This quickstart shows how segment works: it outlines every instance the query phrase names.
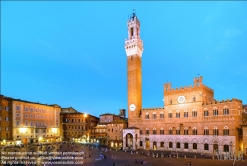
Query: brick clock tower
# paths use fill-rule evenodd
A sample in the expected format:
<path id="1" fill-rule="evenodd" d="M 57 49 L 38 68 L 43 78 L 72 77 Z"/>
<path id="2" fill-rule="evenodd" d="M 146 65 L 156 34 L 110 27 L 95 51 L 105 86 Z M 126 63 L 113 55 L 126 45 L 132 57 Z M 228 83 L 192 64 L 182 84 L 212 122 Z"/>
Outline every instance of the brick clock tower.
<path id="1" fill-rule="evenodd" d="M 128 117 L 130 121 L 135 119 L 140 118 L 141 111 L 142 107 L 142 76 L 141 61 L 143 49 L 143 43 L 140 37 L 140 23 L 136 16 L 135 12 L 133 12 L 127 23 L 128 27 L 128 39 L 125 40 L 125 48 L 127 56 L 127 67 L 128 95 Z M 129 124 L 131 128 L 131 124 L 129 123 Z"/>

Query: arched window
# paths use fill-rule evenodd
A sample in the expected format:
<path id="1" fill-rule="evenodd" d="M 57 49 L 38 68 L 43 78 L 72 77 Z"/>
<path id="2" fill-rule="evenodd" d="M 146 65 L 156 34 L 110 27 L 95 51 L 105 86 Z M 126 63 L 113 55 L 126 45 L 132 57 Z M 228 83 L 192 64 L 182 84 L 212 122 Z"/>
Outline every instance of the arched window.
<path id="1" fill-rule="evenodd" d="M 186 110 L 184 110 L 184 117 L 188 117 L 188 111 Z"/>
<path id="2" fill-rule="evenodd" d="M 164 113 L 162 112 L 160 112 L 160 118 L 163 119 L 164 117 Z"/>
<path id="3" fill-rule="evenodd" d="M 229 145 L 224 145 L 224 152 L 229 152 Z"/>
<path id="4" fill-rule="evenodd" d="M 160 134 L 163 135 L 164 135 L 164 129 L 162 128 L 160 128 Z"/>
<path id="5" fill-rule="evenodd" d="M 156 114 L 157 113 L 153 112 L 153 119 L 156 119 Z"/>
<path id="6" fill-rule="evenodd" d="M 184 135 L 188 135 L 188 128 L 186 126 L 184 129 Z"/>
<path id="7" fill-rule="evenodd" d="M 204 128 L 204 135 L 209 135 L 209 130 L 207 126 L 205 127 Z"/>
<path id="8" fill-rule="evenodd" d="M 229 115 L 229 109 L 226 107 L 224 107 L 223 110 L 223 115 Z"/>
<path id="9" fill-rule="evenodd" d="M 140 146 L 143 146 L 143 142 L 141 140 L 140 142 Z"/>
<path id="10" fill-rule="evenodd" d="M 164 142 L 161 142 L 160 145 L 160 147 L 164 147 Z"/>
<path id="11" fill-rule="evenodd" d="M 180 118 L 180 113 L 178 109 L 176 112 L 176 118 Z"/>
<path id="12" fill-rule="evenodd" d="M 197 112 L 198 111 L 194 110 L 192 112 L 192 117 L 197 117 Z"/>
<path id="13" fill-rule="evenodd" d="M 176 144 L 176 148 L 180 148 L 180 142 L 177 142 Z"/>
<path id="14" fill-rule="evenodd" d="M 173 135 L 173 130 L 170 126 L 169 130 L 169 134 L 172 135 Z"/>
<path id="15" fill-rule="evenodd" d="M 178 126 L 176 129 L 176 135 L 180 135 L 180 128 Z"/>
<path id="16" fill-rule="evenodd" d="M 184 143 L 184 149 L 188 149 L 188 143 Z"/>
<path id="17" fill-rule="evenodd" d="M 197 135 L 197 128 L 195 126 L 193 129 L 193 135 Z"/>
<path id="18" fill-rule="evenodd" d="M 206 142 L 204 145 L 204 150 L 209 150 L 209 146 Z"/>
<path id="19" fill-rule="evenodd" d="M 192 99 L 194 103 L 196 101 L 196 97 L 194 95 Z"/>
<path id="20" fill-rule="evenodd" d="M 173 148 L 173 143 L 171 142 L 169 142 L 169 148 Z"/>
<path id="21" fill-rule="evenodd" d="M 146 134 L 149 134 L 149 128 L 146 128 Z"/>
<path id="22" fill-rule="evenodd" d="M 145 119 L 149 119 L 149 113 L 147 112 L 145 116 Z"/>
<path id="23" fill-rule="evenodd" d="M 193 143 L 193 149 L 196 150 L 197 148 L 197 143 Z"/>
<path id="24" fill-rule="evenodd" d="M 213 116 L 217 116 L 218 114 L 218 110 L 219 109 L 215 108 L 213 110 Z"/>
<path id="25" fill-rule="evenodd" d="M 172 118 L 172 113 L 173 112 L 169 111 L 168 116 L 168 118 Z"/>
<path id="26" fill-rule="evenodd" d="M 140 135 L 142 135 L 142 128 L 140 128 Z"/>
<path id="27" fill-rule="evenodd" d="M 157 135 L 156 128 L 153 128 L 153 132 L 154 136 L 156 133 Z"/>
<path id="28" fill-rule="evenodd" d="M 226 135 L 224 136 L 229 135 L 229 129 L 226 125 L 223 130 L 223 135 Z"/>
<path id="29" fill-rule="evenodd" d="M 209 112 L 206 108 L 204 111 L 204 116 L 209 116 Z"/>
<path id="30" fill-rule="evenodd" d="M 215 126 L 213 130 L 213 135 L 218 135 L 218 128 Z"/>

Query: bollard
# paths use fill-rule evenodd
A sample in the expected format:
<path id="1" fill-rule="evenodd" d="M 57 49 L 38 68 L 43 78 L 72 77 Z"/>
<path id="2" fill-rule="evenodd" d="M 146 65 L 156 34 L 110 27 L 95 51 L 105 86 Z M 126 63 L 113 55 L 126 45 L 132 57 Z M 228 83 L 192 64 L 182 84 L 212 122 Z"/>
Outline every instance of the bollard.
<path id="1" fill-rule="evenodd" d="M 184 158 L 186 158 L 186 155 L 184 155 Z"/>
<path id="2" fill-rule="evenodd" d="M 194 159 L 196 159 L 196 155 L 195 154 Z"/>
<path id="3" fill-rule="evenodd" d="M 178 155 L 177 153 L 177 157 L 178 159 Z"/>
<path id="4" fill-rule="evenodd" d="M 171 153 L 169 157 L 171 158 Z"/>
<path id="5" fill-rule="evenodd" d="M 212 160 L 214 160 L 214 156 L 212 156 Z"/>

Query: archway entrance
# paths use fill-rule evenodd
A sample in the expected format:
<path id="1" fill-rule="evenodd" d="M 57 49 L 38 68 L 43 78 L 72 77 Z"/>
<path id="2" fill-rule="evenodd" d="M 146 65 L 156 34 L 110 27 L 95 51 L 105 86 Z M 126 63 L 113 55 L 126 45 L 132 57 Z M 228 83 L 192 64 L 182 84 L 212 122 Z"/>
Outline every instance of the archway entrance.
<path id="1" fill-rule="evenodd" d="M 133 135 L 129 133 L 126 135 L 126 142 L 125 140 L 126 144 L 126 146 L 125 144 L 126 148 L 131 149 L 133 148 Z"/>
<path id="2" fill-rule="evenodd" d="M 157 142 L 154 141 L 153 144 L 153 149 L 156 150 L 157 150 Z"/>
<path id="3" fill-rule="evenodd" d="M 218 144 L 213 144 L 213 147 L 214 153 L 217 152 L 218 152 Z"/>
<path id="4" fill-rule="evenodd" d="M 130 127 L 130 128 L 123 129 L 123 149 L 131 149 L 135 150 L 139 148 L 140 138 L 139 139 L 140 135 L 140 130 L 138 128 L 134 127 Z"/>

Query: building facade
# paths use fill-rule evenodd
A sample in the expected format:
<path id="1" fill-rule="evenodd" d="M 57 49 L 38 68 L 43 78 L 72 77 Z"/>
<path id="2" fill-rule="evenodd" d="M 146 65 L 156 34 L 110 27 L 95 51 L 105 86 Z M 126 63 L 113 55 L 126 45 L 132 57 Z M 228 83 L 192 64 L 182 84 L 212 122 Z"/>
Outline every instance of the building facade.
<path id="1" fill-rule="evenodd" d="M 8 144 L 12 143 L 13 139 L 12 134 L 12 103 L 10 99 L 11 98 L 6 97 L 2 95 L 0 95 L 0 143 L 3 144 Z"/>
<path id="2" fill-rule="evenodd" d="M 107 145 L 114 148 L 120 148 L 124 145 L 122 145 L 123 139 L 123 129 L 127 128 L 127 121 L 125 113 L 126 112 L 124 109 L 120 109 L 119 114 L 119 115 L 108 113 L 100 115 L 100 121 L 96 127 L 92 129 L 92 133 L 96 139 L 96 142 L 101 143 L 99 144 Z"/>
<path id="3" fill-rule="evenodd" d="M 123 130 L 123 148 L 169 150 L 209 153 L 213 153 L 219 151 L 232 151 L 243 150 L 243 137 L 242 133 L 243 129 L 242 124 L 242 118 L 243 108 L 242 101 L 234 98 L 220 101 L 214 100 L 214 90 L 203 84 L 203 78 L 202 76 L 194 78 L 193 85 L 176 88 L 172 88 L 172 83 L 164 83 L 164 107 L 160 108 L 142 108 L 142 94 L 141 90 L 142 84 L 141 77 L 142 66 L 141 66 L 143 47 L 143 43 L 140 37 L 140 23 L 135 13 L 133 13 L 127 23 L 128 29 L 128 39 L 125 40 L 125 48 L 127 57 L 128 111 L 128 124 L 129 128 Z"/>
<path id="4" fill-rule="evenodd" d="M 67 108 L 62 108 L 61 115 L 61 132 L 63 136 L 63 140 L 66 141 L 85 142 L 94 142 L 95 140 L 94 135 L 91 134 L 91 128 L 94 128 L 97 124 L 99 122 L 99 118 L 96 117 L 89 114 L 82 113 L 77 111 L 71 107 Z"/>
<path id="5" fill-rule="evenodd" d="M 50 105 L 21 100 L 19 99 L 11 99 L 12 101 L 12 125 L 13 137 L 15 144 L 23 143 L 25 144 L 29 143 L 42 142 L 49 142 L 60 141 L 60 113 L 61 109 L 59 105 L 53 104 L 55 105 Z"/>

